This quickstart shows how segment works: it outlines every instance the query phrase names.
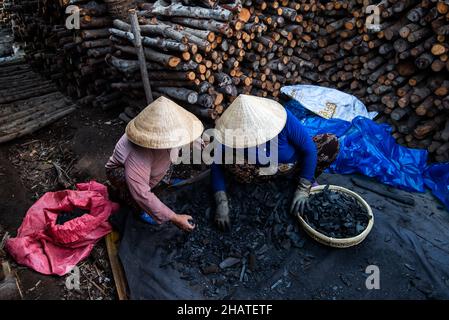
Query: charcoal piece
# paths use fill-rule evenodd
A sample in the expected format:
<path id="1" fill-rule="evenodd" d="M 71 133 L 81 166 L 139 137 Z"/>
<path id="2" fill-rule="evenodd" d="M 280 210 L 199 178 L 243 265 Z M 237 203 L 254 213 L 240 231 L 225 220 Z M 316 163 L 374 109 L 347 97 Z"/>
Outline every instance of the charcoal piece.
<path id="1" fill-rule="evenodd" d="M 356 233 L 359 234 L 365 230 L 366 228 L 367 227 L 361 224 L 362 223 L 357 223 L 356 226 Z M 351 223 L 350 227 L 352 227 L 353 224 Z"/>
<path id="2" fill-rule="evenodd" d="M 211 213 L 212 209 L 211 207 L 208 207 L 205 212 L 205 217 L 208 221 L 211 217 Z"/>
<path id="3" fill-rule="evenodd" d="M 254 271 L 256 269 L 257 259 L 256 255 L 252 253 L 250 255 L 249 253 L 248 262 L 248 266 L 249 270 Z"/>
<path id="4" fill-rule="evenodd" d="M 210 274 L 219 273 L 220 271 L 219 267 L 215 264 L 210 264 L 202 268 L 202 270 L 203 274 L 207 275 Z"/>
<path id="5" fill-rule="evenodd" d="M 302 239 L 301 238 L 298 233 L 294 232 L 290 232 L 288 235 L 289 238 L 293 247 L 300 248 L 302 248 L 304 245 L 304 240 Z"/>
<path id="6" fill-rule="evenodd" d="M 282 241 L 281 246 L 283 249 L 288 250 L 291 248 L 291 242 L 289 240 L 285 239 L 286 240 Z"/>
<path id="7" fill-rule="evenodd" d="M 282 222 L 278 213 L 276 213 L 275 212 L 274 217 L 275 222 L 279 224 L 282 223 Z"/>
<path id="8" fill-rule="evenodd" d="M 282 232 L 282 225 L 278 224 L 276 224 L 273 229 L 273 232 L 276 237 L 279 237 Z"/>
<path id="9" fill-rule="evenodd" d="M 367 210 L 353 197 L 347 194 L 341 192 L 330 190 L 328 184 L 322 191 L 311 195 L 309 199 L 309 206 L 305 208 L 304 212 L 302 216 L 307 223 L 315 230 L 327 236 L 335 238 L 348 238 L 356 236 L 361 233 L 367 228 L 370 217 Z"/>
<path id="10" fill-rule="evenodd" d="M 67 212 L 60 212 L 56 220 L 56 224 L 58 225 L 62 225 L 69 221 L 82 216 L 85 214 L 89 213 L 89 210 L 79 208 L 75 208 L 73 211 Z"/>
<path id="11" fill-rule="evenodd" d="M 416 271 L 415 268 L 410 265 L 406 263 L 405 262 L 404 266 L 411 271 Z"/>
<path id="12" fill-rule="evenodd" d="M 340 278 L 343 283 L 348 287 L 351 287 L 351 283 L 348 278 L 344 275 L 340 275 Z"/>
<path id="13" fill-rule="evenodd" d="M 240 259 L 233 257 L 228 257 L 219 264 L 220 268 L 223 269 L 231 267 L 239 263 L 240 261 Z"/>
<path id="14" fill-rule="evenodd" d="M 269 247 L 265 244 L 260 248 L 256 251 L 257 256 L 258 255 L 261 255 L 268 251 L 269 249 Z"/>

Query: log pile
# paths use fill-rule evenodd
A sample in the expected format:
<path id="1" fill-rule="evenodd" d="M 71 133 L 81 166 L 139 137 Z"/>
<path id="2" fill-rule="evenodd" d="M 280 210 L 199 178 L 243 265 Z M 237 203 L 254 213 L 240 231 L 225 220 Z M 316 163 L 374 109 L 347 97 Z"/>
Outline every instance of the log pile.
<path id="1" fill-rule="evenodd" d="M 336 88 L 359 97 L 370 109 L 381 113 L 379 121 L 390 123 L 393 135 L 399 143 L 414 148 L 427 148 L 435 161 L 449 161 L 449 63 L 448 55 L 449 23 L 448 4 L 442 1 L 430 0 L 387 0 L 378 6 L 380 14 L 380 27 L 374 32 L 366 27 L 368 15 L 363 0 L 349 1 L 285 0 L 271 1 L 255 0 L 229 1 L 145 1 L 139 5 L 140 22 L 149 76 L 156 97 L 163 94 L 177 100 L 189 110 L 202 117 L 215 119 L 240 92 L 279 99 L 281 86 L 299 83 L 308 83 Z M 113 51 L 107 59 L 122 75 L 121 81 L 112 84 L 113 88 L 123 91 L 137 101 L 144 96 L 129 24 L 121 20 L 115 20 L 110 31 Z M 127 113 L 131 118 L 134 112 L 128 108 Z"/>
<path id="2" fill-rule="evenodd" d="M 120 117 L 127 122 L 146 103 L 133 36 L 126 12 L 137 5 L 149 78 L 154 97 L 166 95 L 176 100 L 187 109 L 204 119 L 217 119 L 238 94 L 243 93 L 279 99 L 281 86 L 299 83 L 309 83 L 336 88 L 359 97 L 369 109 L 380 112 L 379 122 L 390 123 L 394 137 L 400 143 L 409 147 L 429 149 L 432 161 L 449 161 L 449 5 L 447 1 L 427 0 L 385 0 L 378 4 L 380 23 L 377 29 L 367 28 L 367 22 L 372 18 L 365 8 L 372 0 L 339 1 L 297 0 L 160 0 L 156 1 L 128 0 L 2 0 L 9 13 L 16 38 L 28 41 L 27 52 L 34 66 L 38 67 L 71 96 L 105 109 L 121 104 L 121 99 L 127 97 L 127 107 Z M 81 30 L 66 30 L 65 25 L 65 8 L 72 3 L 78 5 L 81 11 Z"/>
<path id="3" fill-rule="evenodd" d="M 4 0 L 0 0 L 0 60 L 3 58 L 10 56 L 13 52 L 12 45 L 12 39 L 10 29 L 9 16 L 6 11 L 4 7 Z"/>
<path id="4" fill-rule="evenodd" d="M 224 110 L 224 106 L 229 104 L 238 94 L 236 83 L 242 81 L 248 85 L 251 84 L 249 78 L 246 81 L 242 70 L 238 69 L 239 61 L 243 61 L 244 53 L 242 44 L 239 48 L 234 47 L 233 42 L 240 42 L 233 30 L 243 27 L 241 20 L 247 21 L 250 14 L 242 15 L 240 7 L 233 4 L 211 7 L 186 6 L 178 3 L 168 7 L 161 7 L 158 2 L 154 4 L 145 2 L 140 4 L 139 20 L 145 57 L 147 61 L 148 73 L 154 97 L 166 95 L 178 101 L 187 109 L 203 118 L 216 119 Z M 143 97 L 143 86 L 140 76 L 137 53 L 134 47 L 134 37 L 129 23 L 120 19 L 115 19 L 110 30 L 113 52 L 108 58 L 108 62 L 121 72 L 122 80 L 111 84 L 113 88 L 123 91 L 136 102 Z M 137 111 L 128 108 L 122 118 L 127 121 L 134 116 Z M 215 1 L 196 1 L 203 4 L 209 2 L 213 5 Z M 143 106 L 139 101 L 136 105 Z"/>
<path id="5" fill-rule="evenodd" d="M 4 1 L 6 0 L 0 0 L 0 25 L 6 26 L 9 22 L 9 16 L 4 7 Z"/>
<path id="6" fill-rule="evenodd" d="M 432 160 L 439 162 L 449 161 L 449 64 L 447 52 L 449 47 L 449 3 L 441 1 L 402 1 L 397 3 L 389 2 L 382 7 L 382 15 L 388 17 L 383 24 L 382 31 L 367 38 L 368 48 L 375 48 L 375 57 L 370 57 L 362 71 L 367 77 L 365 101 L 370 107 L 383 113 L 380 121 L 389 123 L 392 127 L 393 135 L 399 143 L 414 148 L 425 148 L 432 154 Z"/>
<path id="7" fill-rule="evenodd" d="M 50 80 L 45 79 L 31 69 L 31 67 L 22 59 L 15 59 L 17 60 L 0 63 L 0 144 L 33 132 L 65 116 L 74 111 L 76 106 L 56 88 L 55 84 Z"/>
<path id="8" fill-rule="evenodd" d="M 216 119 L 235 98 L 238 94 L 243 93 L 266 97 L 279 98 L 281 86 L 301 82 L 301 74 L 314 67 L 314 63 L 301 57 L 302 45 L 304 41 L 301 37 L 303 28 L 300 24 L 302 17 L 298 14 L 299 4 L 292 1 L 276 1 L 270 5 L 263 1 L 203 1 L 146 1 L 139 5 L 141 30 L 144 37 L 143 44 L 146 48 L 145 54 L 148 62 L 149 78 L 156 97 L 163 94 L 177 100 L 190 111 L 203 118 Z M 132 45 L 133 41 L 130 25 L 116 18 L 110 31 L 114 50 L 109 59 L 110 63 L 124 75 L 122 81 L 112 84 L 113 87 L 127 93 L 136 101 L 143 93 L 135 50 Z M 126 111 L 128 120 L 136 114 L 129 107 Z"/>
<path id="9" fill-rule="evenodd" d="M 108 28 L 113 22 L 109 17 L 106 4 L 99 0 L 25 0 L 3 0 L 9 3 L 9 10 L 13 24 L 13 31 L 16 40 L 26 42 L 25 50 L 30 64 L 47 78 L 53 80 L 62 91 L 82 104 L 91 105 L 105 109 L 119 104 L 119 100 L 109 86 L 112 77 L 104 58 L 111 51 Z M 70 29 L 66 27 L 67 18 L 76 11 L 65 10 L 75 4 L 79 10 L 79 29 L 77 29 L 74 20 L 68 20 L 74 28 Z"/>
<path id="10" fill-rule="evenodd" d="M 0 60 L 7 57 L 13 55 L 12 38 L 10 34 L 10 30 L 7 28 L 2 28 L 0 25 Z"/>

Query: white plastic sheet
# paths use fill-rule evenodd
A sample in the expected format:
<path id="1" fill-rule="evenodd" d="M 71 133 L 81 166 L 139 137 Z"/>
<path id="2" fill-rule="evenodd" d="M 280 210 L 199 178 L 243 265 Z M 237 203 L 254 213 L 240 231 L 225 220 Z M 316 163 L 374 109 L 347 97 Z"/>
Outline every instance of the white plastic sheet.
<path id="1" fill-rule="evenodd" d="M 371 119 L 377 116 L 377 112 L 368 112 L 364 104 L 360 100 L 353 96 L 335 89 L 311 85 L 295 85 L 281 88 L 281 92 L 300 103 L 304 107 L 314 113 L 326 119 L 335 118 L 347 121 L 351 121 L 358 116 L 362 116 Z"/>

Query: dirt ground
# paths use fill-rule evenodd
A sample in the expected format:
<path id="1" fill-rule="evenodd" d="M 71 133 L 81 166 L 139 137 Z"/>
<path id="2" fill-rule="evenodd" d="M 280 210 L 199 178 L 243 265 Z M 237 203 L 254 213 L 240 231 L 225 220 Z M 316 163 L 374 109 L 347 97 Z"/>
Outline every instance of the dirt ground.
<path id="1" fill-rule="evenodd" d="M 65 118 L 33 134 L 0 146 L 0 216 L 0 241 L 6 232 L 14 236 L 24 217 L 28 208 L 45 192 L 64 189 L 59 181 L 55 165 L 62 170 L 63 179 L 74 183 L 86 181 L 93 179 L 103 183 L 106 179 L 103 168 L 114 147 L 115 143 L 124 132 L 124 124 L 117 118 L 118 114 L 114 111 L 106 112 L 100 110 L 81 108 Z M 81 291 L 67 290 L 65 284 L 65 277 L 44 276 L 24 267 L 13 265 L 18 276 L 24 299 L 115 299 L 115 290 L 104 241 L 101 241 L 95 248 L 90 257 L 80 265 L 81 277 Z"/>

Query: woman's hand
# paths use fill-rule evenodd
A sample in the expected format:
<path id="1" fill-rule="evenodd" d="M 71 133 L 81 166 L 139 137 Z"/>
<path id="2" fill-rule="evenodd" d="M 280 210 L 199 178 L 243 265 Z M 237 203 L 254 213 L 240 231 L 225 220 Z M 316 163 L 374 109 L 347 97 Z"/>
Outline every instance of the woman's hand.
<path id="1" fill-rule="evenodd" d="M 189 220 L 193 222 L 193 218 L 189 215 L 182 215 L 184 214 L 179 215 L 177 214 L 176 216 L 175 214 L 171 220 L 172 224 L 173 223 L 179 228 L 182 230 L 189 232 L 193 231 L 193 230 L 195 227 L 195 225 L 190 223 Z"/>
<path id="2" fill-rule="evenodd" d="M 217 191 L 214 196 L 216 201 L 217 208 L 216 206 L 215 222 L 218 228 L 223 231 L 230 230 L 230 229 L 229 206 L 227 196 L 225 191 Z"/>
<path id="3" fill-rule="evenodd" d="M 301 178 L 297 188 L 294 194 L 291 206 L 291 214 L 293 215 L 297 215 L 298 213 L 302 214 L 303 213 L 305 208 L 308 207 L 309 209 L 309 205 L 308 201 L 311 187 L 311 182 L 306 179 L 302 178 Z"/>

